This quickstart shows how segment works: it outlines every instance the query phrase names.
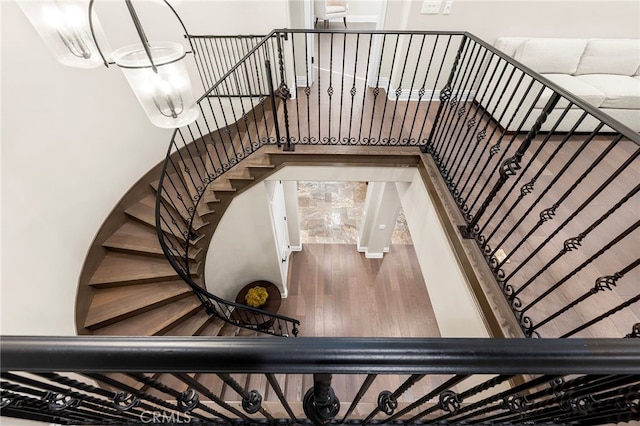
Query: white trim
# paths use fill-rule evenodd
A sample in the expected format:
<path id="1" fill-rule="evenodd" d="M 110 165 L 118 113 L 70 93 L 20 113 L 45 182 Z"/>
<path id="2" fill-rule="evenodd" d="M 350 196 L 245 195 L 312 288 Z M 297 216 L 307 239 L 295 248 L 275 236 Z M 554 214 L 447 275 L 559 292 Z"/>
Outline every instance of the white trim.
<path id="1" fill-rule="evenodd" d="M 307 77 L 305 76 L 296 76 L 296 86 L 299 87 L 306 87 L 307 85 Z M 312 83 L 311 80 L 310 83 Z"/>
<path id="2" fill-rule="evenodd" d="M 298 246 L 290 246 L 290 251 L 293 252 L 298 252 L 302 251 L 302 245 Z"/>
<path id="3" fill-rule="evenodd" d="M 366 252 L 365 255 L 366 258 L 373 259 L 379 259 L 383 258 L 384 254 L 385 253 L 372 253 Z"/>

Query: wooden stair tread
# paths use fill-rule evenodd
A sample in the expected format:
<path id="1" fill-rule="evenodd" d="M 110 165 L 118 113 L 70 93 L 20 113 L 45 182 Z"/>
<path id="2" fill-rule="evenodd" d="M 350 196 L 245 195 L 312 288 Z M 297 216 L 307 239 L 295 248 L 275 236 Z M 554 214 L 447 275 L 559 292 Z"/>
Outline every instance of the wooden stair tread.
<path id="1" fill-rule="evenodd" d="M 178 182 L 175 187 L 166 181 L 164 186 L 165 190 L 161 191 L 162 198 L 165 202 L 164 205 L 169 209 L 175 209 L 177 212 L 183 219 L 188 220 L 191 214 L 187 209 L 196 205 L 189 193 L 187 188 L 184 188 L 185 183 L 180 179 L 176 173 L 174 173 L 167 176 L 174 182 Z M 194 215 L 193 224 L 193 228 L 197 230 L 201 228 L 207 224 L 198 215 Z M 151 183 L 151 187 L 157 192 L 159 187 L 160 180 L 156 180 Z M 183 201 L 178 200 L 178 194 L 182 197 Z"/>
<path id="2" fill-rule="evenodd" d="M 203 336 L 217 336 L 225 324 L 225 322 L 220 319 L 216 317 L 211 317 L 208 323 L 199 331 L 198 335 Z"/>
<path id="3" fill-rule="evenodd" d="M 173 390 L 181 393 L 187 390 L 189 386 L 181 380 L 169 373 L 154 375 L 153 378 L 155 381 L 159 382 Z M 165 400 L 170 400 L 174 399 L 174 397 L 151 386 L 146 389 L 146 393 L 152 396 Z"/>
<path id="4" fill-rule="evenodd" d="M 130 217 L 145 225 L 155 229 L 156 225 L 155 216 L 155 205 L 149 205 L 149 197 L 153 200 L 156 198 L 152 196 L 150 196 L 132 205 L 125 209 L 125 213 Z M 164 232 L 175 233 L 175 230 L 171 230 L 164 221 L 161 225 Z M 186 224 L 179 224 L 183 226 L 180 227 L 181 230 L 186 230 Z M 180 235 L 177 237 L 184 242 L 184 237 Z"/>
<path id="5" fill-rule="evenodd" d="M 188 295 L 193 291 L 183 280 L 170 281 L 97 289 L 91 303 L 84 327 L 91 328 L 105 326 L 154 308 L 161 305 L 166 304 Z"/>
<path id="6" fill-rule="evenodd" d="M 201 306 L 200 301 L 194 296 L 180 299 L 169 304 L 158 307 L 120 322 L 95 330 L 93 334 L 102 335 L 133 336 L 147 336 L 160 334 L 177 324 L 191 314 Z"/>
<path id="7" fill-rule="evenodd" d="M 105 287 L 138 283 L 172 280 L 178 278 L 178 274 L 165 258 L 160 258 L 113 252 L 108 252 L 90 280 L 88 285 L 95 286 L 101 286 Z M 197 265 L 192 263 L 190 267 L 191 274 L 197 274 Z"/>
<path id="8" fill-rule="evenodd" d="M 126 222 L 113 234 L 103 243 L 103 246 L 112 250 L 129 252 L 154 256 L 164 256 L 158 237 L 157 232 L 153 229 L 136 221 L 131 220 Z M 195 259 L 202 249 L 197 248 L 191 248 L 188 253 L 190 259 Z"/>
<path id="9" fill-rule="evenodd" d="M 206 373 L 196 375 L 196 380 L 209 390 L 213 394 L 217 396 L 221 395 L 223 391 L 225 383 L 216 374 Z M 205 400 L 209 400 L 208 396 L 202 395 L 200 396 Z"/>
<path id="10" fill-rule="evenodd" d="M 168 336 L 193 336 L 198 334 L 201 329 L 205 326 L 210 317 L 207 313 L 203 306 L 197 312 L 175 326 L 167 330 L 164 334 Z"/>

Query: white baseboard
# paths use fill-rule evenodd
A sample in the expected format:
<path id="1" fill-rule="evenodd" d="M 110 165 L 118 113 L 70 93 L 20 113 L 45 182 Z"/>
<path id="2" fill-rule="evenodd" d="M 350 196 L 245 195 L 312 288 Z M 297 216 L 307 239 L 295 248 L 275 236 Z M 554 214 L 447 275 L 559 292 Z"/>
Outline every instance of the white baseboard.
<path id="1" fill-rule="evenodd" d="M 302 245 L 298 245 L 300 246 L 290 246 L 290 250 L 293 252 L 298 252 L 302 251 Z"/>
<path id="2" fill-rule="evenodd" d="M 383 258 L 384 254 L 385 253 L 372 253 L 366 252 L 365 255 L 366 258 L 373 259 L 379 259 Z"/>

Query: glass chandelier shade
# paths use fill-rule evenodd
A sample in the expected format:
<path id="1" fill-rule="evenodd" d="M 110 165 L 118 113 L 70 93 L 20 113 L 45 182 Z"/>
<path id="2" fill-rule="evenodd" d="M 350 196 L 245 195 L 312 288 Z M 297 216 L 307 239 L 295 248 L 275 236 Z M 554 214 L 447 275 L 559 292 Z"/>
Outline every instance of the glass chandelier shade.
<path id="1" fill-rule="evenodd" d="M 185 54 L 183 46 L 177 43 L 167 42 L 150 42 L 146 47 L 141 44 L 126 46 L 116 50 L 112 53 L 112 57 L 115 62 L 122 70 L 127 80 L 151 122 L 158 127 L 167 128 L 176 128 L 193 122 L 198 116 L 198 111 L 192 91 L 190 79 L 184 62 Z M 153 60 L 153 65 L 149 59 L 149 54 Z"/>
<path id="2" fill-rule="evenodd" d="M 65 65 L 80 68 L 93 68 L 103 65 L 103 61 L 91 32 L 87 10 L 86 2 L 70 0 L 34 0 L 17 2 L 22 11 L 59 62 Z M 105 35 L 97 18 L 94 13 L 92 18 L 95 37 L 101 45 L 103 53 L 110 51 Z"/>

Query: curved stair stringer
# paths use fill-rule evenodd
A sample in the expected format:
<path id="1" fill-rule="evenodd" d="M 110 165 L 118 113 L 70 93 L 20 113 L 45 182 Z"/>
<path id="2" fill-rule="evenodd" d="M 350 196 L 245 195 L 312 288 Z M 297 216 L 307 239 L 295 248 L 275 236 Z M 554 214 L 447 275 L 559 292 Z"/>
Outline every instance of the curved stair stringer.
<path id="1" fill-rule="evenodd" d="M 166 258 L 160 245 L 156 229 L 155 208 L 159 176 L 162 171 L 164 160 L 151 169 L 132 186 L 109 214 L 97 234 L 89 250 L 81 272 L 76 299 L 76 327 L 78 334 L 117 335 L 237 335 L 238 327 L 225 327 L 225 322 L 209 314 L 189 286 L 179 275 Z M 203 203 L 193 221 L 194 238 L 188 242 L 189 276 L 194 283 L 204 288 L 202 280 L 206 255 L 214 231 L 231 200 L 245 189 L 259 182 L 273 166 L 266 163 L 268 157 L 258 158 L 260 154 L 251 154 L 210 183 L 205 194 L 207 202 Z M 182 237 L 181 244 L 188 244 Z M 174 160 L 180 158 L 174 153 Z M 242 137 L 241 131 L 236 137 Z"/>

